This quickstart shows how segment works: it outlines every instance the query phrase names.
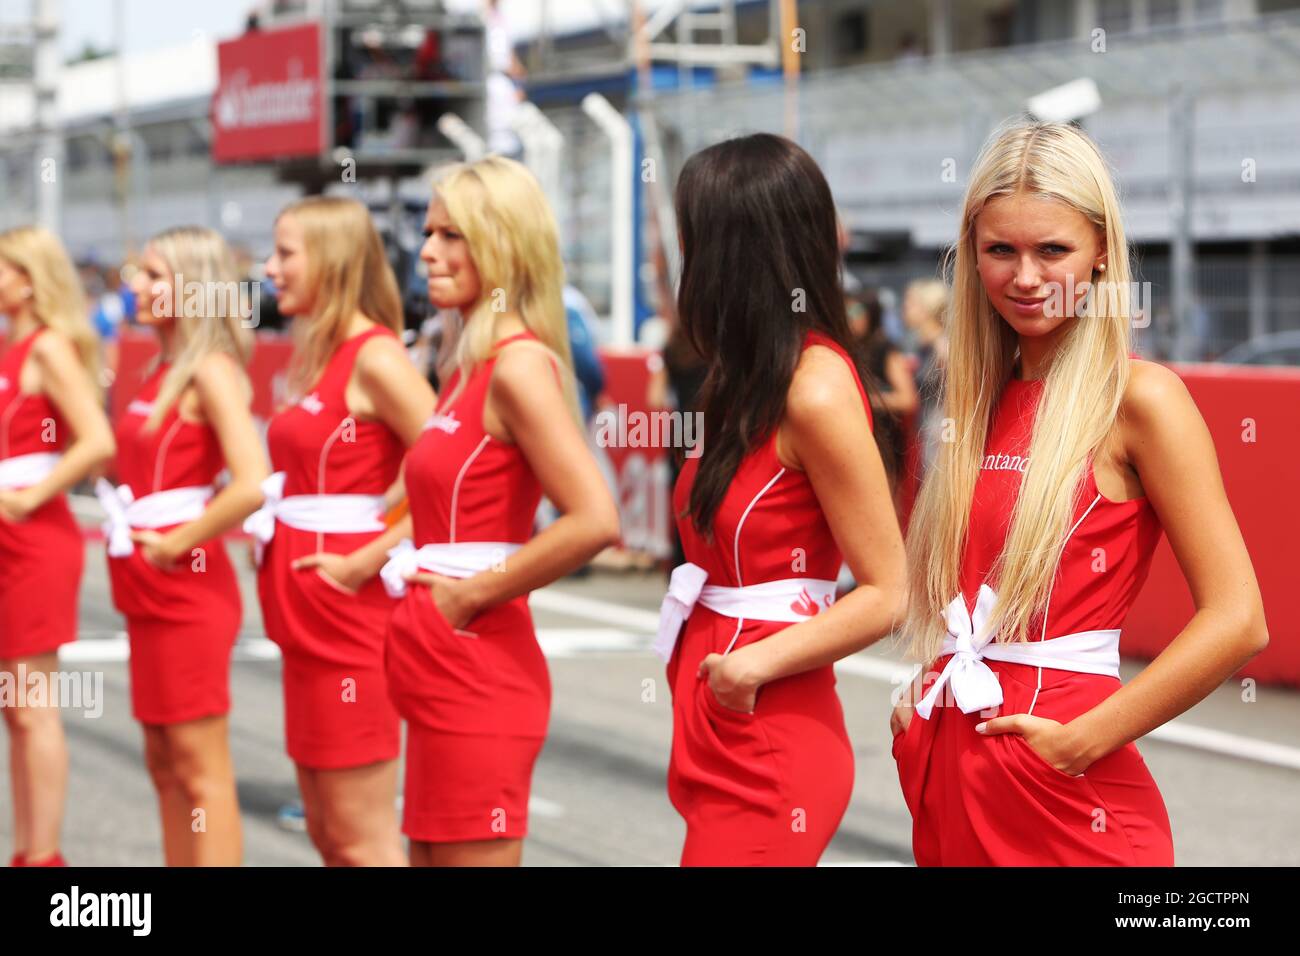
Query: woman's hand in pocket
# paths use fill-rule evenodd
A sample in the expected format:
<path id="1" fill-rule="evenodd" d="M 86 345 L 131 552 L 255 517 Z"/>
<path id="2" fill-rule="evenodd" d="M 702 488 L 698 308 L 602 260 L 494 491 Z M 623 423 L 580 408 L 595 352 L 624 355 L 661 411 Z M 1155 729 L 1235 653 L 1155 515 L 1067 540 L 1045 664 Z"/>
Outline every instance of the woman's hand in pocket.
<path id="1" fill-rule="evenodd" d="M 1071 776 L 1077 776 L 1083 773 L 1090 763 L 1069 727 L 1051 719 L 1024 714 L 1015 714 L 987 720 L 976 725 L 976 732 L 987 735 L 1010 733 L 1018 734 L 1030 748 L 1044 761 L 1056 769 Z"/>
<path id="2" fill-rule="evenodd" d="M 361 571 L 354 566 L 347 555 L 320 552 L 294 560 L 291 565 L 295 571 L 313 570 L 339 589 L 355 594 L 359 592 L 366 580 Z"/>
<path id="3" fill-rule="evenodd" d="M 715 653 L 707 655 L 700 663 L 697 676 L 709 682 L 709 692 L 714 694 L 716 700 L 724 707 L 745 713 L 754 713 L 758 690 L 767 681 L 762 666 L 760 642 L 733 651 L 725 656 Z"/>
<path id="4" fill-rule="evenodd" d="M 459 579 L 422 572 L 417 572 L 407 577 L 408 583 L 430 587 L 432 601 L 439 612 L 453 629 L 462 630 L 481 610 L 471 588 L 468 579 Z"/>
<path id="5" fill-rule="evenodd" d="M 894 707 L 891 713 L 889 724 L 892 737 L 896 737 L 905 732 L 914 716 L 914 707 L 909 699 L 905 699 Z"/>
<path id="6" fill-rule="evenodd" d="M 177 570 L 176 563 L 183 554 L 175 548 L 175 538 L 171 535 L 166 535 L 154 530 L 144 529 L 132 531 L 131 538 L 147 562 L 160 570 L 169 571 Z"/>

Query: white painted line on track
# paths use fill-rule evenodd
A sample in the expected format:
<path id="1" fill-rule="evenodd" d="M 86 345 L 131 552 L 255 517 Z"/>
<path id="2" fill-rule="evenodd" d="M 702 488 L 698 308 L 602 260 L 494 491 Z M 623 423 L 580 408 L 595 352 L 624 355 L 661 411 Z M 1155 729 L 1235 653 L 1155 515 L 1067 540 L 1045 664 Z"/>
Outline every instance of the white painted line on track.
<path id="1" fill-rule="evenodd" d="M 1153 730 L 1143 738 L 1161 742 L 1300 771 L 1300 748 L 1200 726 L 1175 720 Z M 652 612 L 560 592 L 553 588 L 533 593 L 531 600 L 536 606 L 604 622 L 616 622 L 634 626 L 638 621 L 649 630 L 657 628 L 657 615 Z M 919 670 L 919 665 L 882 658 L 866 654 L 857 654 L 835 663 L 836 674 L 848 674 L 897 686 L 908 683 Z M 542 602 L 536 600 L 545 594 Z"/>
<path id="2" fill-rule="evenodd" d="M 1142 738 L 1300 771 L 1300 748 L 1266 741 L 1174 720 L 1153 730 Z M 865 655 L 855 655 L 835 663 L 836 674 L 849 674 L 898 686 L 908 683 L 919 670 L 919 666 Z"/>
<path id="3" fill-rule="evenodd" d="M 604 653 L 648 652 L 652 638 L 615 629 L 591 628 L 540 628 L 536 633 L 544 654 L 549 659 L 569 658 Z M 129 659 L 129 643 L 125 632 L 91 632 L 110 636 L 89 638 L 84 631 L 80 640 L 63 645 L 60 650 L 60 659 L 65 664 L 123 663 Z M 233 659 L 237 661 L 271 661 L 280 659 L 279 647 L 264 637 L 245 637 L 235 645 Z"/>
<path id="4" fill-rule="evenodd" d="M 834 666 L 837 674 L 847 673 L 900 686 L 910 682 L 919 670 L 917 665 L 858 654 L 837 661 Z"/>
<path id="5" fill-rule="evenodd" d="M 658 612 L 573 594 L 551 587 L 532 592 L 529 599 L 530 607 L 580 617 L 602 623 L 617 625 L 651 634 L 657 633 L 659 618 Z"/>
<path id="6" fill-rule="evenodd" d="M 632 631 L 616 628 L 538 628 L 538 640 L 547 658 L 566 658 L 595 653 L 649 652 L 651 636 L 658 628 L 657 612 L 567 593 L 552 587 L 533 592 L 529 601 L 533 607 L 608 624 L 622 625 Z M 1300 748 L 1174 720 L 1150 732 L 1145 739 L 1293 770 L 1300 770 Z M 857 654 L 835 663 L 836 672 L 898 686 L 909 681 L 919 666 L 865 654 Z M 65 663 L 109 663 L 126 661 L 129 653 L 125 633 L 113 632 L 113 638 L 77 641 L 63 646 L 59 655 Z M 278 660 L 280 650 L 266 638 L 243 639 L 235 646 L 235 661 Z"/>
<path id="7" fill-rule="evenodd" d="M 528 805 L 529 813 L 539 817 L 552 818 L 559 818 L 565 815 L 564 807 L 558 803 L 535 795 L 530 797 Z"/>
<path id="8" fill-rule="evenodd" d="M 1152 731 L 1146 737 L 1168 743 L 1189 747 L 1300 771 L 1300 748 L 1280 744 L 1200 726 L 1186 724 L 1175 720 Z"/>
<path id="9" fill-rule="evenodd" d="M 616 629 L 584 628 L 541 628 L 537 630 L 539 644 L 547 658 L 562 658 L 588 655 L 593 653 L 610 652 L 650 651 L 653 638 L 648 635 L 639 635 Z"/>

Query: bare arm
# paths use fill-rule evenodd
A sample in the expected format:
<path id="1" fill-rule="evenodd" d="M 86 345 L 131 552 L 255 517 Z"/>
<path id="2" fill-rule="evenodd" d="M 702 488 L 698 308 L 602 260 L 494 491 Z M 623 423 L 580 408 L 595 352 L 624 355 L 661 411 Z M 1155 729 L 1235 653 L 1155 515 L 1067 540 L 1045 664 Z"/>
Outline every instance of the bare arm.
<path id="1" fill-rule="evenodd" d="M 380 420 L 397 434 L 408 449 L 416 442 L 425 423 L 435 410 L 436 396 L 428 381 L 418 372 L 401 343 L 386 336 L 377 336 L 363 344 L 358 354 L 354 378 L 364 398 L 358 411 Z"/>
<path id="2" fill-rule="evenodd" d="M 460 582 L 425 574 L 413 578 L 433 586 L 436 603 L 453 626 L 462 627 L 474 614 L 555 581 L 575 569 L 619 537 L 618 513 L 611 495 L 564 399 L 550 357 L 532 345 L 522 343 L 503 349 L 494 367 L 488 402 L 538 478 L 544 493 L 558 508 L 562 516 L 507 559 L 503 570 L 487 570 Z"/>
<path id="3" fill-rule="evenodd" d="M 778 448 L 808 476 L 837 544 L 860 586 L 824 612 L 725 656 L 711 655 L 704 660 L 714 691 L 723 705 L 751 712 L 758 688 L 767 682 L 829 664 L 864 648 L 892 632 L 905 613 L 907 596 L 904 548 L 879 452 L 872 438 L 866 412 L 851 373 L 844 361 L 827 348 L 815 347 L 806 351 L 791 386 Z"/>
<path id="4" fill-rule="evenodd" d="M 882 394 L 882 403 L 885 409 L 902 417 L 915 412 L 919 406 L 919 394 L 906 359 L 902 353 L 894 351 L 890 354 L 886 362 L 885 371 L 891 390 Z"/>
<path id="5" fill-rule="evenodd" d="M 145 556 L 163 565 L 189 554 L 198 546 L 213 539 L 236 527 L 264 501 L 260 484 L 271 472 L 246 399 L 246 382 L 232 357 L 218 353 L 207 356 L 194 371 L 193 382 L 205 420 L 210 423 L 219 441 L 232 480 L 210 501 L 201 517 L 176 528 L 165 535 L 145 531 L 135 532 L 132 537 L 146 547 Z"/>
<path id="6" fill-rule="evenodd" d="M 418 372 L 401 343 L 385 336 L 378 336 L 363 344 L 358 354 L 356 365 L 346 396 L 350 408 L 381 421 L 397 434 L 408 449 L 417 441 L 425 423 L 436 409 L 436 396 L 428 381 Z M 411 534 L 411 518 L 405 516 L 382 533 L 348 555 L 320 553 L 299 558 L 292 565 L 297 570 L 316 568 L 347 590 L 354 591 L 377 573 L 386 561 L 386 552 Z M 399 504 L 405 493 L 404 469 L 383 496 L 389 510 Z"/>
<path id="7" fill-rule="evenodd" d="M 345 589 L 356 591 L 371 578 L 378 574 L 388 559 L 387 552 L 398 545 L 404 538 L 410 538 L 413 533 L 413 519 L 408 512 L 377 536 L 348 555 L 326 554 L 309 555 L 294 561 L 292 566 L 297 570 L 318 567 Z"/>
<path id="8" fill-rule="evenodd" d="M 1161 522 L 1190 588 L 1196 610 L 1185 628 L 1135 679 L 1066 726 L 1021 714 L 989 721 L 985 732 L 1020 732 L 1047 760 L 1067 773 L 1080 774 L 1093 762 L 1171 720 L 1207 696 L 1268 644 L 1261 596 L 1250 559 L 1225 492 L 1211 436 L 1185 386 L 1173 371 L 1148 363 L 1135 363 L 1133 379 L 1124 401 L 1126 451 Z"/>
<path id="9" fill-rule="evenodd" d="M 61 334 L 43 334 L 32 347 L 31 357 L 40 375 L 40 391 L 49 398 L 72 433 L 72 442 L 67 445 L 54 469 L 38 483 L 20 491 L 0 492 L 0 515 L 12 520 L 21 520 L 98 469 L 113 458 L 116 448 L 113 433 L 90 378 L 71 343 Z M 54 422 L 50 422 L 51 442 L 63 437 L 54 434 Z"/>

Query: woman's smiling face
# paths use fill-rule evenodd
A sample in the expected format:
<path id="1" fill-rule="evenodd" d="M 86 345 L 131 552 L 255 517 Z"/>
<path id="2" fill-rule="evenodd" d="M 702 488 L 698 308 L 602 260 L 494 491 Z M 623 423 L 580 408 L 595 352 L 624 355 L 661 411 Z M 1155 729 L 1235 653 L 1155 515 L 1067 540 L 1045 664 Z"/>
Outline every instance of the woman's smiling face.
<path id="1" fill-rule="evenodd" d="M 975 247 L 980 278 L 993 308 L 1020 336 L 1035 337 L 1053 334 L 1074 317 L 1081 286 L 1091 282 L 1096 266 L 1106 260 L 1099 229 L 1082 213 L 1061 201 L 1023 192 L 993 198 L 985 204 L 975 220 Z"/>

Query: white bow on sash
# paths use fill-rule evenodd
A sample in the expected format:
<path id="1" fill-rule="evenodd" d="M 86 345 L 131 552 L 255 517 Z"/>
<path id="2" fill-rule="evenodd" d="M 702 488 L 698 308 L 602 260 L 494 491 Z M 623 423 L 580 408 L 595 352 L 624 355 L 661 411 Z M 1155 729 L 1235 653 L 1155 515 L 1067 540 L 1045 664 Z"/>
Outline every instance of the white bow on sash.
<path id="1" fill-rule="evenodd" d="M 923 718 L 928 719 L 945 686 L 951 684 L 954 700 L 961 711 L 967 714 L 991 708 L 1003 702 L 1002 688 L 996 674 L 985 664 L 983 651 L 993 637 L 985 631 L 997 596 L 986 584 L 981 584 L 973 614 L 967 613 L 964 595 L 959 594 L 944 610 L 949 635 L 944 642 L 943 653 L 953 655 L 925 696 L 916 706 L 917 713 Z"/>
<path id="2" fill-rule="evenodd" d="M 129 485 L 123 484 L 115 487 L 108 481 L 101 477 L 96 482 L 94 489 L 97 499 L 108 517 L 102 526 L 107 541 L 107 550 L 110 557 L 119 558 L 131 555 L 134 550 L 134 543 L 131 537 L 132 529 L 125 509 L 134 502 L 134 494 Z"/>
<path id="3" fill-rule="evenodd" d="M 521 544 L 502 542 L 455 542 L 426 544 L 417 549 L 410 538 L 404 538 L 387 553 L 389 559 L 381 569 L 380 577 L 389 596 L 396 599 L 404 597 L 408 589 L 407 576 L 422 570 L 449 577 L 463 579 L 491 569 L 501 567 L 506 558 L 520 550 Z"/>
<path id="4" fill-rule="evenodd" d="M 281 471 L 273 473 L 261 482 L 260 488 L 264 496 L 264 502 L 262 506 L 246 518 L 243 524 L 243 530 L 255 539 L 255 562 L 261 566 L 265 546 L 274 538 L 276 522 L 276 508 L 283 499 L 287 474 Z"/>
<path id="5" fill-rule="evenodd" d="M 652 648 L 665 662 L 670 659 L 682 625 L 691 614 L 708 577 L 707 570 L 689 562 L 676 567 L 672 572 L 668 589 L 661 604 L 658 633 Z"/>

